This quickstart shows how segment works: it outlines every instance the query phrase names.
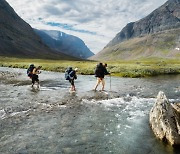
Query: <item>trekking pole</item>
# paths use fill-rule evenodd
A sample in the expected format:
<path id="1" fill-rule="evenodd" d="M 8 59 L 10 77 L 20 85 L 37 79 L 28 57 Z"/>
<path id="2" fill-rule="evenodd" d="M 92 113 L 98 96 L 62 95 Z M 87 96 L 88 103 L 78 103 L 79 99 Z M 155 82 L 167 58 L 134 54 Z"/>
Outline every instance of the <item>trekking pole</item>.
<path id="1" fill-rule="evenodd" d="M 110 75 L 110 92 L 111 90 L 111 73 Z"/>

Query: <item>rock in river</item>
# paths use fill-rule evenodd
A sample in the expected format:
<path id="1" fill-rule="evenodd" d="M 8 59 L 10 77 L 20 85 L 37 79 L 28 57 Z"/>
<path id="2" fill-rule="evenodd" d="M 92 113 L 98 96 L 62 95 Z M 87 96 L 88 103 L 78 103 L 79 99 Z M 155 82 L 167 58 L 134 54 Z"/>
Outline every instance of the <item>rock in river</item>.
<path id="1" fill-rule="evenodd" d="M 157 138 L 161 139 L 162 141 L 166 141 L 170 143 L 172 145 L 180 145 L 180 103 L 177 103 L 171 104 L 164 93 L 165 92 L 160 91 L 157 97 L 157 99 L 155 103 L 150 112 L 150 118 L 149 116 L 150 124 L 150 125 L 153 131 Z"/>

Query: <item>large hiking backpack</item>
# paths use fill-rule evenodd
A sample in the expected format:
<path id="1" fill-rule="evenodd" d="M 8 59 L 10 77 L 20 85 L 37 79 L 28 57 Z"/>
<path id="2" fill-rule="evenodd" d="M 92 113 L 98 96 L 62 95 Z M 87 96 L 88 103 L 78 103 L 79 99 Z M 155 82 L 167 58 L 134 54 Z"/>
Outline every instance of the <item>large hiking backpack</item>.
<path id="1" fill-rule="evenodd" d="M 66 69 L 65 74 L 65 78 L 66 80 L 70 80 L 70 75 L 69 75 L 72 70 L 72 67 L 70 67 Z"/>
<path id="2" fill-rule="evenodd" d="M 34 64 L 31 64 L 27 70 L 27 73 L 28 77 L 32 78 L 32 73 L 34 68 L 35 68 Z"/>
<path id="3" fill-rule="evenodd" d="M 69 74 L 69 78 L 72 79 L 77 79 L 76 73 L 75 70 L 72 70 Z"/>
<path id="4" fill-rule="evenodd" d="M 97 65 L 95 71 L 95 77 L 100 77 L 104 76 L 104 69 L 103 65 Z"/>
<path id="5" fill-rule="evenodd" d="M 75 70 L 72 69 L 72 67 L 68 67 L 70 68 L 66 69 L 65 74 L 65 79 L 68 80 L 77 79 L 76 73 Z"/>

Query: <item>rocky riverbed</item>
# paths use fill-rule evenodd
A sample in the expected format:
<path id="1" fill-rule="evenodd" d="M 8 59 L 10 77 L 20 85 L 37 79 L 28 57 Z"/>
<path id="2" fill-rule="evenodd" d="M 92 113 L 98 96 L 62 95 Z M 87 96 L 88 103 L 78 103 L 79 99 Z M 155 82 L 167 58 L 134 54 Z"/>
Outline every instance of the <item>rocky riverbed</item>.
<path id="1" fill-rule="evenodd" d="M 165 76 L 153 78 L 140 79 L 122 78 L 111 77 L 111 90 L 110 87 L 110 78 L 106 76 L 106 92 L 92 91 L 96 81 L 94 76 L 79 76 L 75 82 L 77 89 L 77 93 L 69 93 L 69 83 L 64 80 L 64 74 L 53 72 L 43 72 L 39 75 L 41 83 L 41 89 L 31 88 L 31 82 L 26 75 L 26 70 L 22 69 L 0 68 L 0 153 L 6 154 L 13 153 L 81 153 L 144 153 L 178 153 L 178 149 L 172 147 L 156 139 L 150 128 L 148 119 L 150 110 L 155 102 L 157 93 L 162 89 L 166 92 L 171 101 L 175 102 L 179 101 L 180 90 L 178 85 L 180 76 Z"/>

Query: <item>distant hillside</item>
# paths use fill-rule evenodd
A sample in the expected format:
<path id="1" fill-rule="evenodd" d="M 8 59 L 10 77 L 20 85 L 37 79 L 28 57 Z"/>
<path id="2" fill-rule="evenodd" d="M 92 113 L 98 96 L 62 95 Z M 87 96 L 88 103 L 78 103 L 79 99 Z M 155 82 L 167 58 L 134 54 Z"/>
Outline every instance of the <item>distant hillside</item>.
<path id="1" fill-rule="evenodd" d="M 50 48 L 62 53 L 79 58 L 85 59 L 94 55 L 94 53 L 90 51 L 83 41 L 79 38 L 59 31 L 51 30 L 40 30 L 34 29 L 36 33 L 40 36 L 43 42 L 50 47 Z"/>
<path id="2" fill-rule="evenodd" d="M 166 3 L 154 11 L 146 17 L 136 22 L 132 22 L 128 24 L 123 28 L 121 32 L 117 34 L 113 40 L 109 42 L 105 48 L 92 58 L 95 59 L 104 59 L 108 60 L 119 59 L 129 59 L 146 58 L 150 57 L 171 58 L 175 58 L 180 57 L 180 50 L 179 52 L 180 44 L 180 0 L 168 0 Z"/>
<path id="3" fill-rule="evenodd" d="M 0 0 L 0 56 L 22 57 L 33 58 L 42 58 L 63 59 L 76 59 L 74 58 L 66 55 L 52 50 L 46 45 L 42 42 L 40 38 L 33 30 L 30 25 L 26 23 L 23 19 L 20 18 L 9 4 L 4 0 Z"/>
<path id="4" fill-rule="evenodd" d="M 180 37 L 176 34 L 180 34 L 180 29 L 173 29 L 171 30 L 167 30 L 165 31 L 147 35 L 142 37 L 137 37 L 124 41 L 113 46 L 110 46 L 105 48 L 99 53 L 95 56 L 94 55 L 93 59 L 102 60 L 126 60 L 141 59 L 145 59 L 150 57 L 167 58 L 180 58 Z"/>

